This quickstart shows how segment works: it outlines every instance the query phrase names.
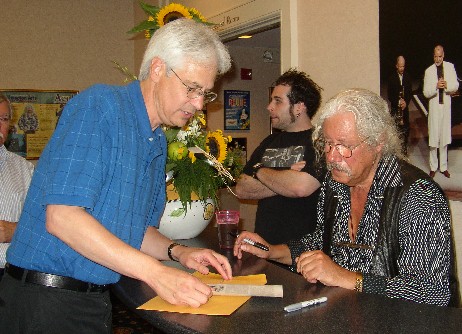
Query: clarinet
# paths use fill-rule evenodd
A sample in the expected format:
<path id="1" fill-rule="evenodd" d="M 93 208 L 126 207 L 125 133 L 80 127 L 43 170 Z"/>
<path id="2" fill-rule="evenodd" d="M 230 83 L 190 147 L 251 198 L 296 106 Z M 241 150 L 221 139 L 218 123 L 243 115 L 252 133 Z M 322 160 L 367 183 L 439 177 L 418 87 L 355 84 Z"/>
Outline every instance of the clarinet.
<path id="1" fill-rule="evenodd" d="M 437 68 L 438 80 L 440 79 L 444 79 L 444 72 L 443 63 L 440 63 L 442 64 L 438 67 Z M 439 88 L 439 104 L 444 104 L 444 88 Z"/>

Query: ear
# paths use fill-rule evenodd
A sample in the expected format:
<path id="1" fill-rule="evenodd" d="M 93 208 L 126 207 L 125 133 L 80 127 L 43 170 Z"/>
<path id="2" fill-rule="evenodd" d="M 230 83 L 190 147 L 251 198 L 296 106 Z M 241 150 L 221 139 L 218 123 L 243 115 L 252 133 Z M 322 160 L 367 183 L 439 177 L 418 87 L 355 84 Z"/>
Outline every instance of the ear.
<path id="1" fill-rule="evenodd" d="M 381 135 L 383 136 L 380 136 L 378 145 L 374 148 L 377 154 L 382 154 L 383 149 L 384 145 L 385 135 Z"/>
<path id="2" fill-rule="evenodd" d="M 306 107 L 304 103 L 305 102 L 301 102 L 297 103 L 297 111 L 307 112 L 306 111 Z"/>
<path id="3" fill-rule="evenodd" d="M 150 77 L 152 81 L 156 83 L 159 82 L 160 78 L 164 75 L 166 67 L 164 62 L 159 58 L 158 57 L 154 57 L 151 61 L 150 70 Z"/>

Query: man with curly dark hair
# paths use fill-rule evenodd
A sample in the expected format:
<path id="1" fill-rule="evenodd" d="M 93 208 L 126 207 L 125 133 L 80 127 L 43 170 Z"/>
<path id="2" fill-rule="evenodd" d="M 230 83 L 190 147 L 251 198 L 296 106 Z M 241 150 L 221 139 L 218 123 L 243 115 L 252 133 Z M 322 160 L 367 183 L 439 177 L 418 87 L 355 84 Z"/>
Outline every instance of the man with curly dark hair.
<path id="1" fill-rule="evenodd" d="M 245 167 L 244 172 L 238 181 L 236 189 L 238 197 L 242 199 L 255 199 L 259 200 L 255 224 L 255 231 L 272 243 L 284 242 L 299 237 L 314 230 L 316 223 L 316 205 L 323 173 L 316 170 L 313 163 L 315 157 L 311 138 L 312 134 L 312 125 L 311 120 L 319 106 L 321 101 L 320 88 L 306 73 L 291 69 L 284 73 L 275 81 L 270 103 L 267 108 L 270 116 L 273 129 L 281 130 L 266 137 L 252 155 Z"/>

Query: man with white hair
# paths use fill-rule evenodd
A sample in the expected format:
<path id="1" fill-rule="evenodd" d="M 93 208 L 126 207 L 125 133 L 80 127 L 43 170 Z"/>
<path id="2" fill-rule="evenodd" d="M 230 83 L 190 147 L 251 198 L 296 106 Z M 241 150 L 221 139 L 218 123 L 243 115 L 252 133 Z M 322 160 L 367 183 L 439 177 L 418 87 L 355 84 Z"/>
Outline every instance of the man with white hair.
<path id="1" fill-rule="evenodd" d="M 34 174 L 21 218 L 7 254 L 7 263 L 3 279 L 0 283 L 0 297 L 4 305 L 0 307 L 0 329 L 6 333 L 111 333 L 111 306 L 108 285 L 117 282 L 122 274 L 143 281 L 163 299 L 173 304 L 197 307 L 207 302 L 212 295 L 211 288 L 187 272 L 163 265 L 160 261 L 170 259 L 178 261 L 185 267 L 207 274 L 211 265 L 226 279 L 232 279 L 231 267 L 226 257 L 208 249 L 191 248 L 177 244 L 156 230 L 165 205 L 165 182 L 166 140 L 160 125 L 184 126 L 193 115 L 217 95 L 211 91 L 217 74 L 225 73 L 230 67 L 230 55 L 216 33 L 209 27 L 189 19 L 178 19 L 163 26 L 155 32 L 148 45 L 142 62 L 139 79 L 125 86 L 96 85 L 77 95 L 66 104 L 54 134 L 43 152 Z"/>
<path id="2" fill-rule="evenodd" d="M 425 72 L 424 81 L 423 94 L 429 99 L 428 122 L 429 146 L 429 151 L 430 176 L 434 177 L 438 168 L 438 155 L 437 151 L 439 150 L 439 170 L 445 177 L 450 178 L 450 174 L 448 170 L 448 164 L 447 149 L 452 140 L 451 131 L 451 94 L 458 90 L 459 84 L 454 66 L 452 63 L 444 61 L 444 50 L 441 45 L 437 45 L 434 49 L 434 64 L 427 68 Z"/>
<path id="3" fill-rule="evenodd" d="M 282 245 L 270 245 L 257 234 L 242 232 L 237 239 L 234 249 L 235 256 L 241 257 L 243 251 L 290 265 L 310 283 L 320 282 L 329 286 L 337 286 L 359 292 L 373 293 L 423 303 L 441 305 L 458 305 L 458 296 L 451 231 L 451 219 L 447 200 L 441 188 L 424 172 L 404 160 L 397 129 L 389 112 L 387 103 L 375 93 L 361 89 L 344 90 L 330 100 L 318 111 L 313 136 L 319 162 L 326 163 L 329 171 L 322 185 L 317 210 L 318 219 L 315 232 Z M 269 252 L 242 243 L 243 238 L 249 238 L 269 246 Z"/>

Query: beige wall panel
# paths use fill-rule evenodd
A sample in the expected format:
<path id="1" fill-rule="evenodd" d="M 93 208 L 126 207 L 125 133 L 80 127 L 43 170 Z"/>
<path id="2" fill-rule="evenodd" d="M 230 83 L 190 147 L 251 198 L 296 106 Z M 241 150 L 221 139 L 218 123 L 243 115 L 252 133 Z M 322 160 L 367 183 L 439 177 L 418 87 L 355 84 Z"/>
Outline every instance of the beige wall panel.
<path id="1" fill-rule="evenodd" d="M 323 103 L 342 89 L 355 87 L 366 88 L 380 94 L 379 31 L 379 11 L 378 0 L 352 0 L 348 1 L 322 0 L 305 1 L 299 0 L 298 5 L 299 57 L 299 67 L 311 75 L 314 80 L 324 88 L 323 95 Z"/>
<path id="2" fill-rule="evenodd" d="M 134 64 L 134 51 L 132 37 L 126 33 L 133 26 L 134 18 L 133 1 L 121 0 L 102 1 L 98 0 L 80 0 L 76 1 L 56 0 L 41 1 L 37 0 L 0 0 L 2 18 L 0 22 L 0 43 L 2 50 L 0 57 L 0 87 L 11 89 L 73 89 L 82 90 L 95 83 L 104 83 L 121 84 L 124 78 L 114 69 L 111 60 L 116 60 L 132 68 Z"/>

